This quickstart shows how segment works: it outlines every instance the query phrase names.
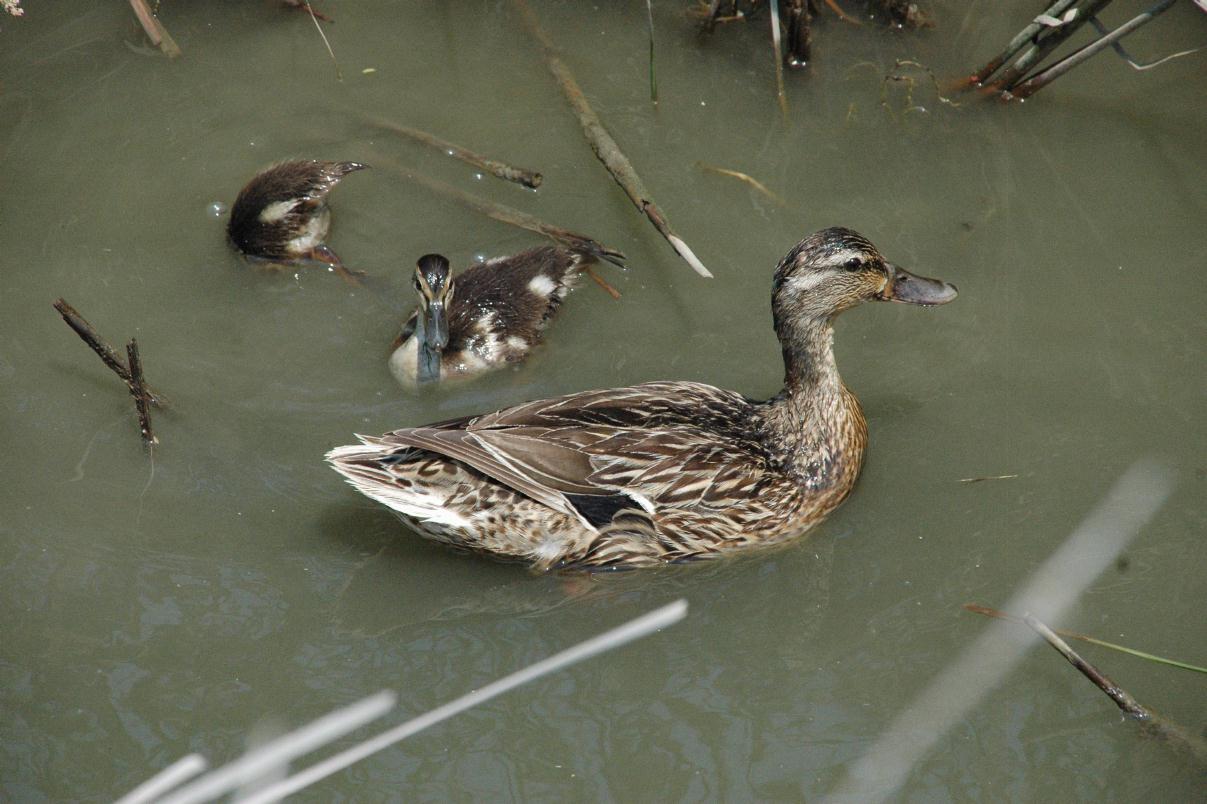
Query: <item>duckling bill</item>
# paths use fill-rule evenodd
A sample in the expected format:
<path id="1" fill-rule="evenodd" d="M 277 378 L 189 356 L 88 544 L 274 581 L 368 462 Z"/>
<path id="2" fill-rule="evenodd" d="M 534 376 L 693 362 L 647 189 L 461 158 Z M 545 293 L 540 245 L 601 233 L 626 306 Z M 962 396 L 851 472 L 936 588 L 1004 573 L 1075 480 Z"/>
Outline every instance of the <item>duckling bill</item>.
<path id="1" fill-rule="evenodd" d="M 954 301 L 957 288 L 943 281 L 916 276 L 886 260 L 868 240 L 850 229 L 830 228 L 806 237 L 778 263 L 772 283 L 772 314 L 784 361 L 784 388 L 763 402 L 698 382 L 670 381 L 579 393 L 524 404 L 491 413 L 395 431 L 330 451 L 326 458 L 357 489 L 395 511 L 412 529 L 433 540 L 544 570 L 564 567 L 619 568 L 650 566 L 716 556 L 796 538 L 823 519 L 850 495 L 862 467 L 868 431 L 860 404 L 838 374 L 833 351 L 833 319 L 844 311 L 871 299 L 929 306 Z"/>
<path id="2" fill-rule="evenodd" d="M 590 255 L 548 245 L 476 265 L 453 277 L 448 259 L 436 253 L 419 258 L 411 281 L 420 303 L 406 321 L 393 344 L 389 367 L 400 383 L 407 387 L 453 377 L 470 377 L 524 360 L 539 342 L 567 293 L 576 286 L 580 272 L 594 260 Z"/>
<path id="3" fill-rule="evenodd" d="M 327 196 L 346 174 L 369 167 L 363 163 L 308 160 L 293 160 L 272 165 L 255 175 L 241 191 L 232 206 L 228 229 L 229 238 L 238 249 L 248 256 L 280 264 L 314 261 L 326 264 L 347 281 L 355 284 L 365 274 L 350 270 L 324 241 L 329 231 L 331 219 Z"/>

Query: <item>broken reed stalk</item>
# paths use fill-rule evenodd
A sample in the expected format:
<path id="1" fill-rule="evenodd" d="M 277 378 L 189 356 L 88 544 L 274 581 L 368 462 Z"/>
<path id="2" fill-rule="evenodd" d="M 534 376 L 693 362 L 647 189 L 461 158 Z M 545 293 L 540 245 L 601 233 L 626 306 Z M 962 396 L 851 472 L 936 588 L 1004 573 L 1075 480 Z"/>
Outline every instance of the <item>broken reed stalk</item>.
<path id="1" fill-rule="evenodd" d="M 148 6 L 145 0 L 128 0 L 144 31 L 154 46 L 158 47 L 161 51 L 170 58 L 176 58 L 182 55 L 181 50 L 154 13 Z"/>
<path id="2" fill-rule="evenodd" d="M 61 297 L 53 305 L 73 331 L 100 357 L 102 361 L 128 385 L 132 386 L 131 370 L 124 364 L 115 349 L 99 335 L 89 322 L 82 317 L 79 312 Z M 159 407 L 163 407 L 163 399 L 143 383 L 143 393 L 149 403 Z"/>
<path id="3" fill-rule="evenodd" d="M 131 339 L 126 348 L 130 374 L 129 389 L 134 398 L 141 436 L 146 446 L 150 447 L 159 442 L 153 432 L 150 419 L 148 394 L 144 384 L 141 361 L 136 339 Z"/>
<path id="4" fill-rule="evenodd" d="M 540 186 L 543 180 L 542 174 L 536 171 L 513 167 L 506 163 L 479 154 L 423 131 L 406 126 L 379 119 L 372 119 L 367 121 L 370 125 L 399 135 L 438 150 L 448 155 L 486 171 L 501 179 L 521 184 L 534 189 Z"/>
<path id="5" fill-rule="evenodd" d="M 1014 37 L 1003 52 L 983 66 L 969 77 L 969 85 L 978 86 L 983 84 L 1008 61 L 1012 58 L 1037 36 L 1045 26 L 1040 21 L 1033 21 Z M 1058 0 L 1039 16 L 1059 19 L 1065 10 L 1074 4 L 1077 0 Z"/>
<path id="6" fill-rule="evenodd" d="M 512 0 L 528 30 L 541 46 L 546 64 L 578 118 L 582 130 L 597 157 L 629 197 L 639 211 L 643 213 L 683 259 L 700 275 L 709 278 L 713 276 L 682 239 L 674 233 L 661 210 L 650 197 L 631 163 L 608 132 L 586 99 L 569 69 L 555 53 L 553 45 L 525 0 Z"/>
<path id="7" fill-rule="evenodd" d="M 1207 742 L 1176 723 L 1167 720 L 1141 704 L 1112 680 L 1080 656 L 1044 623 L 1027 614 L 1024 618 L 1027 625 L 1039 634 L 1070 663 L 1109 697 L 1125 713 L 1141 721 L 1145 729 L 1154 736 L 1170 742 L 1188 751 L 1200 762 L 1207 762 Z"/>
<path id="8" fill-rule="evenodd" d="M 1023 617 L 1025 623 L 1044 638 L 1050 645 L 1060 653 L 1076 668 L 1116 703 L 1119 708 L 1126 713 L 1143 720 L 1151 720 L 1155 717 L 1152 712 L 1140 704 L 1129 694 L 1091 664 L 1087 662 L 1045 624 L 1028 614 Z"/>
<path id="9" fill-rule="evenodd" d="M 1010 90 L 1012 95 L 1016 98 L 1024 99 L 1031 96 L 1062 75 L 1152 20 L 1170 8 L 1175 0 L 1163 0 L 1102 37 L 1071 54 L 1045 70 L 1025 80 Z"/>
<path id="10" fill-rule="evenodd" d="M 468 208 L 504 223 L 540 234 L 571 249 L 583 252 L 623 268 L 625 255 L 619 251 L 606 246 L 591 238 L 547 223 L 529 214 L 467 193 L 435 179 L 420 174 L 384 158 L 379 157 L 373 162 L 388 170 L 392 170 L 402 177 L 419 184 L 441 196 L 454 200 Z M 587 267 L 585 272 L 616 300 L 621 297 L 618 291 Z"/>
<path id="11" fill-rule="evenodd" d="M 1088 20 L 1108 5 L 1113 0 L 1090 0 L 1085 7 L 1078 7 L 1076 16 L 1066 24 L 1052 30 L 1045 36 L 1036 38 L 1035 43 L 1024 51 L 1015 62 L 1005 69 L 999 77 L 991 83 L 994 88 L 1009 92 L 1023 79 L 1033 66 L 1037 65 L 1071 36 Z"/>

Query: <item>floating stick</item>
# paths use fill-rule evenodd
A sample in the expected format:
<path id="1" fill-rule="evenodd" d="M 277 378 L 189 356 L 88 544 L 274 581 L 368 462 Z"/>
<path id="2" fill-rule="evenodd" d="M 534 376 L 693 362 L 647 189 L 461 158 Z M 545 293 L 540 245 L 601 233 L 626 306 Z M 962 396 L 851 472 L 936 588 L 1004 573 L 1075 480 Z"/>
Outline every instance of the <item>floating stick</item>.
<path id="1" fill-rule="evenodd" d="M 85 320 L 79 312 L 61 297 L 52 304 L 65 321 L 94 352 L 101 358 L 103 362 L 129 386 L 132 382 L 131 372 L 122 361 L 115 349 L 99 335 L 89 322 Z M 162 408 L 163 399 L 148 388 L 144 382 L 143 391 L 150 403 Z"/>
<path id="2" fill-rule="evenodd" d="M 149 447 L 158 442 L 152 431 L 148 406 L 148 395 L 143 380 L 142 366 L 136 339 L 131 339 L 126 348 L 128 357 L 130 376 L 129 388 L 134 399 L 141 433 L 144 443 Z"/>
<path id="3" fill-rule="evenodd" d="M 572 249 L 584 252 L 622 267 L 625 256 L 622 252 L 608 247 L 589 237 L 549 224 L 521 211 L 474 196 L 435 179 L 422 175 L 389 160 L 378 157 L 374 164 L 380 163 L 385 169 L 394 171 L 404 178 L 415 182 L 438 194 L 456 201 L 469 208 L 502 222 L 541 234 Z"/>
<path id="4" fill-rule="evenodd" d="M 631 163 L 608 132 L 586 99 L 570 71 L 555 53 L 552 44 L 525 0 L 513 0 L 531 34 L 540 44 L 548 67 L 577 116 L 584 133 L 595 154 L 638 209 L 643 213 L 683 259 L 700 275 L 710 279 L 712 275 L 682 239 L 674 233 L 661 210 L 650 197 Z"/>
<path id="5" fill-rule="evenodd" d="M 436 149 L 456 158 L 480 168 L 501 179 L 521 184 L 534 189 L 541 185 L 543 178 L 540 172 L 515 167 L 503 162 L 484 156 L 420 130 L 383 120 L 374 119 L 369 121 L 370 125 L 383 129 Z"/>
<path id="6" fill-rule="evenodd" d="M 170 58 L 176 58 L 182 55 L 181 50 L 154 13 L 150 9 L 144 0 L 128 0 L 143 29 L 154 46 L 158 47 L 161 51 Z"/>

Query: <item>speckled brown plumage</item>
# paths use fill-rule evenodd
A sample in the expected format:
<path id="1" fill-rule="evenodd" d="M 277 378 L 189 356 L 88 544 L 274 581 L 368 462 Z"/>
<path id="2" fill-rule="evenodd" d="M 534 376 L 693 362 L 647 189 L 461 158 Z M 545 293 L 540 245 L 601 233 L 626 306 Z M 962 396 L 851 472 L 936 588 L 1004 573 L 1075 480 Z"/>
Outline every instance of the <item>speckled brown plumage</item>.
<path id="1" fill-rule="evenodd" d="M 441 378 L 469 377 L 523 360 L 542 339 L 543 333 L 567 294 L 575 287 L 582 269 L 593 260 L 590 256 L 558 247 L 545 246 L 475 265 L 448 279 L 448 342 L 440 354 Z M 416 384 L 416 332 L 419 313 L 417 308 L 408 318 L 395 342 L 390 361 L 391 371 L 400 382 L 408 386 Z"/>
<path id="2" fill-rule="evenodd" d="M 871 298 L 929 305 L 954 299 L 955 287 L 912 275 L 887 263 L 864 238 L 846 229 L 827 229 L 803 241 L 777 266 L 772 307 L 785 361 L 785 388 L 774 398 L 758 403 L 733 392 L 694 382 L 656 382 L 624 388 L 584 392 L 515 406 L 495 413 L 400 430 L 331 451 L 327 459 L 360 491 L 392 508 L 417 532 L 462 548 L 527 563 L 539 570 L 561 567 L 637 567 L 694 559 L 794 538 L 818 522 L 846 498 L 858 478 L 868 437 L 860 404 L 842 382 L 833 359 L 831 319 L 840 312 Z"/>

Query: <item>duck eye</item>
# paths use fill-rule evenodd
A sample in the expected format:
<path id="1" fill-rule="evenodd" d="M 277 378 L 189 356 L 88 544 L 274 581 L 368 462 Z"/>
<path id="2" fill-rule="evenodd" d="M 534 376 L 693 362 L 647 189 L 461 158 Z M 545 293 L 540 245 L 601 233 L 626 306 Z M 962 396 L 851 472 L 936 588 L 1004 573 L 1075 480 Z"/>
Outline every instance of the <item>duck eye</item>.
<path id="1" fill-rule="evenodd" d="M 852 271 L 859 270 L 863 265 L 862 259 L 857 257 L 853 257 L 844 262 L 844 267 L 848 270 Z"/>

